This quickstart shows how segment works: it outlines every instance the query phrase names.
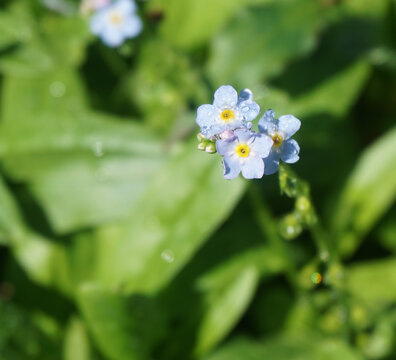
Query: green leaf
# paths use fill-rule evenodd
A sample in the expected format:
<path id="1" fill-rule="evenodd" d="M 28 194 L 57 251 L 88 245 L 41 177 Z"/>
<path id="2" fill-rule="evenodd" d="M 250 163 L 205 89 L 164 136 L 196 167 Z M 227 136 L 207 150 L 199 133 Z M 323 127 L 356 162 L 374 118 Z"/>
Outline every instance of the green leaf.
<path id="1" fill-rule="evenodd" d="M 293 96 L 286 91 L 275 87 L 269 87 L 268 91 L 263 95 L 263 103 L 270 104 L 273 109 L 279 114 L 291 113 L 302 119 L 314 116 L 323 117 L 323 114 L 329 114 L 341 119 L 347 112 L 354 103 L 370 73 L 370 68 L 367 62 L 363 61 L 359 61 L 350 65 L 340 69 L 330 76 L 322 74 L 323 81 L 318 84 L 311 87 L 307 86 L 301 94 Z M 306 64 L 301 68 L 297 69 L 300 75 L 307 76 L 309 69 L 310 58 L 308 58 Z M 301 78 L 294 78 L 289 74 L 285 74 L 290 77 L 289 81 L 300 83 Z"/>
<path id="2" fill-rule="evenodd" d="M 91 331 L 97 344 L 104 354 L 111 360 L 139 360 L 150 359 L 150 351 L 157 343 L 164 333 L 164 321 L 154 301 L 141 295 L 124 296 L 116 292 L 109 292 L 94 284 L 86 284 L 81 287 L 78 295 L 79 305 L 87 324 Z"/>
<path id="3" fill-rule="evenodd" d="M 98 235 L 101 239 L 100 249 L 103 255 L 100 271 L 100 278 L 112 287 L 121 284 L 131 291 L 157 291 L 163 286 L 178 272 L 200 247 L 211 233 L 226 219 L 244 191 L 244 182 L 240 179 L 225 181 L 222 176 L 221 162 L 219 158 L 196 150 L 195 143 L 190 142 L 179 149 L 179 153 L 161 170 L 160 176 L 156 177 L 136 204 L 126 224 L 115 237 L 108 236 L 105 231 Z"/>
<path id="4" fill-rule="evenodd" d="M 244 339 L 237 340 L 232 342 L 210 356 L 206 357 L 205 360 L 260 360 L 264 359 L 279 360 L 337 360 L 341 359 L 346 360 L 360 360 L 363 358 L 355 352 L 346 344 L 338 340 L 328 340 L 322 339 L 314 335 L 310 336 L 305 337 L 303 336 L 291 337 L 281 337 L 270 340 L 263 344 Z"/>
<path id="5" fill-rule="evenodd" d="M 45 112 L 51 112 L 56 121 L 55 115 L 61 115 L 70 112 L 77 113 L 79 110 L 87 107 L 87 100 L 82 83 L 76 72 L 70 69 L 59 69 L 41 74 L 35 74 L 27 76 L 6 75 L 3 82 L 1 117 L 3 122 L 22 122 L 35 121 L 34 116 Z"/>
<path id="6" fill-rule="evenodd" d="M 61 245 L 50 241 L 42 236 L 31 231 L 26 225 L 20 215 L 17 205 L 0 177 L 0 199 L 1 203 L 0 216 L 0 244 L 6 244 L 10 246 L 12 252 L 22 267 L 27 272 L 31 279 L 48 286 L 54 286 L 66 292 L 71 292 L 70 278 L 65 250 Z"/>
<path id="7" fill-rule="evenodd" d="M 395 290 L 396 284 L 396 279 L 394 275 L 396 271 L 396 258 L 385 259 L 362 263 L 358 263 L 351 266 L 348 270 L 346 278 L 347 282 L 346 286 L 348 291 L 357 298 L 361 300 L 377 306 L 381 305 L 383 306 L 396 301 L 396 294 Z"/>
<path id="8" fill-rule="evenodd" d="M 214 39 L 212 46 L 212 52 L 208 65 L 208 74 L 216 87 L 226 83 L 237 84 L 242 87 L 246 84 L 255 84 L 279 73 L 290 59 L 308 52 L 314 47 L 316 41 L 315 34 L 321 23 L 323 12 L 318 1 L 314 0 L 292 0 L 288 1 L 281 1 L 252 9 L 239 13 L 237 17 L 227 28 Z"/>
<path id="9" fill-rule="evenodd" d="M 64 344 L 64 360 L 91 360 L 90 351 L 90 345 L 88 336 L 87 331 L 83 322 L 77 317 L 73 317 L 70 321 L 66 330 Z"/>
<path id="10" fill-rule="evenodd" d="M 133 69 L 128 79 L 127 85 L 130 98 L 138 107 L 144 115 L 144 120 L 154 129 L 167 133 L 172 126 L 182 133 L 183 131 L 180 126 L 175 126 L 175 122 L 186 109 L 193 98 L 195 103 L 205 103 L 208 99 L 207 89 L 202 77 L 195 67 L 194 68 L 188 58 L 180 52 L 176 51 L 171 47 L 162 41 L 154 40 L 146 41 L 144 47 L 138 57 L 137 67 Z M 184 132 L 190 132 L 191 128 L 195 126 L 194 120 L 191 120 Z M 161 57 L 156 56 L 161 52 Z"/>
<path id="11" fill-rule="evenodd" d="M 11 243 L 15 239 L 21 237 L 25 230 L 24 225 L 20 217 L 19 210 L 15 201 L 13 197 L 7 187 L 2 178 L 0 177 L 0 240 L 0 244 L 7 244 Z"/>
<path id="12" fill-rule="evenodd" d="M 212 291 L 208 290 L 207 279 L 201 279 L 199 283 L 200 290 L 207 290 L 209 296 L 205 299 L 208 310 L 204 315 L 198 331 L 196 347 L 195 351 L 198 356 L 206 353 L 218 343 L 235 325 L 245 311 L 253 296 L 258 285 L 259 275 L 257 268 L 253 266 L 247 266 L 230 278 L 228 274 L 223 274 L 227 277 L 220 280 L 220 284 L 215 287 Z M 210 287 L 214 286 L 209 283 Z"/>
<path id="13" fill-rule="evenodd" d="M 30 25 L 28 29 L 21 29 L 20 39 L 24 41 L 19 46 L 0 57 L 0 70 L 9 74 L 28 76 L 49 71 L 61 68 L 78 66 L 85 57 L 85 47 L 91 36 L 89 28 L 84 20 L 78 17 L 60 17 L 53 14 L 47 14 L 43 17 L 33 18 L 23 14 L 24 16 L 18 19 L 18 22 L 26 22 Z"/>
<path id="14" fill-rule="evenodd" d="M 337 235 L 338 246 L 341 252 L 345 255 L 349 255 L 355 251 L 361 240 L 390 207 L 393 203 L 396 195 L 396 182 L 393 180 L 396 172 L 396 128 L 394 128 L 365 150 L 345 185 L 334 213 L 333 222 L 333 229 Z"/>
<path id="15" fill-rule="evenodd" d="M 0 152 L 7 174 L 20 181 L 27 182 L 45 210 L 54 229 L 60 233 L 91 225 L 120 219 L 127 216 L 134 202 L 140 195 L 150 178 L 162 164 L 163 160 L 161 145 L 157 139 L 138 125 L 119 121 L 109 117 L 83 111 L 66 114 L 43 113 L 32 117 L 17 118 L 12 122 L 5 122 L 1 128 L 0 141 Z"/>
<path id="16" fill-rule="evenodd" d="M 159 2 L 159 6 L 164 10 L 165 18 L 161 28 L 161 32 L 165 39 L 169 42 L 183 48 L 193 48 L 200 45 L 211 38 L 234 14 L 243 4 L 243 1 L 237 0 L 202 0 L 198 1 L 192 0 L 164 0 Z"/>
<path id="17" fill-rule="evenodd" d="M 27 12 L 25 7 L 22 7 L 17 4 L 6 10 L 0 11 L 0 31 L 1 35 L 0 40 L 0 49 L 6 48 L 8 46 L 14 45 L 18 43 L 28 41 L 32 36 L 32 20 L 30 16 Z"/>

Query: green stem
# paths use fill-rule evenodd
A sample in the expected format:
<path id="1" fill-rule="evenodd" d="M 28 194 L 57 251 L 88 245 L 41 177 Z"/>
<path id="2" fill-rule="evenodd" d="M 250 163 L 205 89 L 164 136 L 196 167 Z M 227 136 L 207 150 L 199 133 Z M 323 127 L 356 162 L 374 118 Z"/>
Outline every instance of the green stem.
<path id="1" fill-rule="evenodd" d="M 268 207 L 258 186 L 250 185 L 248 188 L 248 194 L 254 211 L 254 215 L 264 238 L 268 240 L 269 244 L 281 254 L 287 264 L 286 269 L 286 275 L 292 287 L 297 289 L 296 269 L 288 248 L 279 234 L 275 219 L 273 217 Z"/>
<path id="2" fill-rule="evenodd" d="M 110 48 L 107 47 L 101 44 L 99 47 L 102 56 L 113 73 L 116 77 L 120 77 L 127 71 L 127 67 L 124 62 L 120 58 L 114 49 Z"/>

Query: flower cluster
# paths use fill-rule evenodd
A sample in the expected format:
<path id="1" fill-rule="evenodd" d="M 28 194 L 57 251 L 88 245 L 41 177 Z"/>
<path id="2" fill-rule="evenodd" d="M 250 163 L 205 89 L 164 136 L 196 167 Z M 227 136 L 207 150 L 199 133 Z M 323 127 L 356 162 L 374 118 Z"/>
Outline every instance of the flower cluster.
<path id="1" fill-rule="evenodd" d="M 241 173 L 247 179 L 261 178 L 264 174 L 269 175 L 277 171 L 280 159 L 288 164 L 298 162 L 300 149 L 297 142 L 290 138 L 300 129 L 301 121 L 291 115 L 285 115 L 276 119 L 274 111 L 269 110 L 261 117 L 258 123 L 258 132 L 252 130 L 252 122 L 260 113 L 260 106 L 253 101 L 253 95 L 250 90 L 246 89 L 239 94 L 230 84 L 221 87 L 215 92 L 213 105 L 208 104 L 202 105 L 198 108 L 196 121 L 202 131 L 198 135 L 199 144 L 198 149 L 211 153 L 218 152 L 223 158 L 223 174 L 225 179 L 233 179 Z"/>
<path id="2" fill-rule="evenodd" d="M 114 1 L 108 0 L 83 0 L 81 7 L 81 11 L 85 13 L 94 12 L 90 20 L 90 28 L 92 33 L 100 37 L 105 44 L 110 47 L 116 47 L 122 45 L 126 39 L 133 38 L 141 33 L 143 25 L 141 20 L 136 12 L 137 8 L 135 2 L 132 0 L 118 0 Z"/>

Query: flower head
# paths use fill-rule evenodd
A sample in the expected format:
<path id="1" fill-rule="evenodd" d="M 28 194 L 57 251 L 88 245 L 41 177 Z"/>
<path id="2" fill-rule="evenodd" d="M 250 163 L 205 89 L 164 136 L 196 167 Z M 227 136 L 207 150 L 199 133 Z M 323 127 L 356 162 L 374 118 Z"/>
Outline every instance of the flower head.
<path id="1" fill-rule="evenodd" d="M 287 163 L 296 163 L 299 159 L 299 153 L 300 149 L 298 143 L 293 139 L 290 138 L 299 130 L 302 122 L 292 115 L 287 115 L 281 116 L 276 120 L 274 110 L 268 110 L 259 121 L 258 126 L 260 132 L 267 135 L 272 138 L 273 143 L 271 151 L 268 157 L 264 159 L 265 167 L 265 174 L 268 175 L 275 173 L 278 169 L 280 159 Z"/>
<path id="2" fill-rule="evenodd" d="M 202 134 L 209 138 L 213 136 L 218 135 L 228 130 L 233 130 L 242 127 L 249 127 L 251 125 L 251 121 L 255 119 L 259 113 L 260 109 L 258 104 L 253 101 L 253 96 L 251 91 L 247 89 L 243 90 L 238 97 L 237 91 L 231 85 L 221 86 L 215 93 L 213 105 L 209 104 L 202 105 L 198 108 L 196 122 L 200 126 Z"/>
<path id="3" fill-rule="evenodd" d="M 93 34 L 100 36 L 103 42 L 110 47 L 116 47 L 122 44 L 126 39 L 135 37 L 142 31 L 142 22 L 136 13 L 136 6 L 133 0 L 118 0 L 116 2 L 98 10 L 92 17 L 90 23 L 90 27 Z"/>
<path id="4" fill-rule="evenodd" d="M 245 179 L 261 178 L 264 173 L 264 162 L 263 160 L 270 152 L 273 142 L 271 138 L 263 134 L 259 134 L 243 129 L 234 130 L 234 137 L 216 141 L 216 148 L 218 153 L 223 156 L 223 175 L 225 179 L 232 179 L 238 176 L 241 171 Z"/>

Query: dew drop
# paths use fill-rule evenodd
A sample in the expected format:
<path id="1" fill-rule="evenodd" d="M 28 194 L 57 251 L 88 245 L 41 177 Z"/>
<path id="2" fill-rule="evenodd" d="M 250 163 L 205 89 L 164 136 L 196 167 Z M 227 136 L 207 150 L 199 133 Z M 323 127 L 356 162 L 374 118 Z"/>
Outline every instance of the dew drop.
<path id="1" fill-rule="evenodd" d="M 171 263 L 173 263 L 174 259 L 174 254 L 172 250 L 168 249 L 165 249 L 161 254 L 161 258 L 166 262 L 170 264 Z"/>
<path id="2" fill-rule="evenodd" d="M 98 141 L 96 141 L 93 145 L 93 152 L 96 157 L 102 157 L 104 155 L 103 146 L 102 142 Z"/>
<path id="3" fill-rule="evenodd" d="M 321 251 L 319 255 L 320 259 L 324 262 L 327 262 L 329 259 L 330 255 L 328 251 Z"/>
<path id="4" fill-rule="evenodd" d="M 50 84 L 49 91 L 50 95 L 55 98 L 60 98 L 64 96 L 66 92 L 66 86 L 63 82 L 59 81 L 56 81 Z"/>

